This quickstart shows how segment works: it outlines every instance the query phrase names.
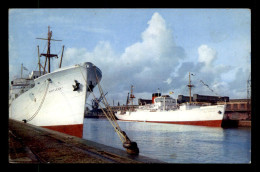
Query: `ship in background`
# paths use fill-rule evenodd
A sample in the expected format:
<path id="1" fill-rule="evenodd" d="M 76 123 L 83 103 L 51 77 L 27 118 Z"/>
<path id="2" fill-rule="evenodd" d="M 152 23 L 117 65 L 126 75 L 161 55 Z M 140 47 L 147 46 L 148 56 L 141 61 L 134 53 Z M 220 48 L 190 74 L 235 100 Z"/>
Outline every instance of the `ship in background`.
<path id="1" fill-rule="evenodd" d="M 48 38 L 36 38 L 39 39 L 47 40 L 48 44 L 47 53 L 39 54 L 39 45 L 38 48 L 38 59 L 39 71 L 32 71 L 28 78 L 22 78 L 17 78 L 12 81 L 9 92 L 9 118 L 42 127 L 54 130 L 82 138 L 83 130 L 83 125 L 85 106 L 86 101 L 89 95 L 102 77 L 102 73 L 100 69 L 90 62 L 87 62 L 67 67 L 61 67 L 64 45 L 60 59 L 59 68 L 51 72 L 50 69 L 50 59 L 55 57 L 58 58 L 57 54 L 51 54 L 50 49 L 50 45 L 51 41 L 62 41 L 58 40 L 52 39 L 52 31 L 50 31 L 50 27 L 48 27 Z M 40 62 L 40 57 L 45 56 L 45 60 L 44 67 Z M 47 63 L 48 65 L 48 71 L 46 71 Z"/>
<path id="2" fill-rule="evenodd" d="M 168 95 L 161 95 L 160 92 L 152 94 L 152 104 L 147 104 L 139 106 L 136 108 L 128 108 L 128 110 L 121 110 L 116 112 L 115 115 L 119 120 L 128 121 L 144 122 L 165 123 L 174 124 L 195 125 L 215 127 L 221 127 L 222 122 L 225 112 L 226 104 L 218 105 L 211 105 L 207 103 L 191 103 L 191 89 L 194 85 L 191 85 L 190 76 L 189 72 L 189 82 L 188 86 L 190 95 L 188 103 L 178 104 L 177 100 L 172 98 Z M 132 87 L 131 85 L 130 103 L 131 101 L 133 106 L 133 99 L 134 97 Z"/>

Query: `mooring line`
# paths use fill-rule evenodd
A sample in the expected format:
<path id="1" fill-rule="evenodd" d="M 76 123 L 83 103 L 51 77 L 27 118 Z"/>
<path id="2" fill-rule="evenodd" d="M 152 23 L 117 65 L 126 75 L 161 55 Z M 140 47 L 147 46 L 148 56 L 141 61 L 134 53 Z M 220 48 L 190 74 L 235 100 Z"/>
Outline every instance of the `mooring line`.
<path id="1" fill-rule="evenodd" d="M 47 94 L 47 92 L 49 85 L 50 82 L 48 82 L 46 88 L 44 95 L 40 104 L 38 108 L 34 114 L 32 115 L 34 116 L 32 116 L 28 119 L 23 122 L 28 122 L 34 119 L 40 110 L 44 101 Z"/>

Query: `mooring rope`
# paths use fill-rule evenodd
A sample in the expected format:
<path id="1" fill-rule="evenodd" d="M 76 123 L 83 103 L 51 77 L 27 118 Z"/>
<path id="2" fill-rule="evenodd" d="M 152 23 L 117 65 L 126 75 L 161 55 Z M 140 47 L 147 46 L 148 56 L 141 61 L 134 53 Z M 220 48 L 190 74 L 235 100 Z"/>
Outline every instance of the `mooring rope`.
<path id="1" fill-rule="evenodd" d="M 127 139 L 125 135 L 124 135 L 117 122 L 116 121 L 116 120 L 110 107 L 105 97 L 102 89 L 100 85 L 100 83 L 97 76 L 96 69 L 95 67 L 95 72 L 98 85 L 99 89 L 100 92 L 103 97 L 102 102 L 103 100 L 103 103 L 108 110 L 108 116 L 107 113 L 103 110 L 104 109 L 100 106 L 104 114 L 108 117 L 109 114 L 109 118 L 108 118 L 110 122 L 114 128 L 114 129 L 119 136 L 121 141 L 122 141 L 123 144 Z"/>
<path id="2" fill-rule="evenodd" d="M 100 85 L 100 83 L 97 76 L 96 69 L 95 67 L 96 80 L 99 88 L 99 90 L 102 97 L 103 95 L 103 103 L 108 110 L 108 115 L 105 111 L 97 100 L 97 99 L 94 93 L 93 92 L 92 90 L 91 94 L 93 95 L 94 99 L 98 104 L 102 111 L 105 115 L 106 117 L 109 121 L 118 135 L 122 143 L 124 143 L 127 139 L 127 138 L 123 133 L 118 124 L 116 121 L 116 120 L 113 114 L 111 109 L 108 104 L 106 99 L 103 93 L 103 91 Z M 85 82 L 87 87 L 90 89 L 89 85 L 88 85 L 87 81 L 84 76 L 81 70 L 81 67 L 85 68 L 87 67 L 81 66 L 79 68 L 83 78 Z"/>
<path id="3" fill-rule="evenodd" d="M 24 111 L 28 111 L 28 108 L 30 108 L 34 102 L 32 100 L 30 104 L 29 102 L 28 104 L 24 109 Z M 40 88 L 37 89 L 40 90 L 44 87 L 44 85 L 43 83 L 40 87 Z"/>
<path id="4" fill-rule="evenodd" d="M 48 82 L 46 88 L 44 95 L 40 104 L 40 105 L 36 111 L 30 118 L 25 121 L 28 122 L 34 119 L 40 110 L 44 101 L 47 94 L 47 92 L 49 85 L 50 82 Z"/>

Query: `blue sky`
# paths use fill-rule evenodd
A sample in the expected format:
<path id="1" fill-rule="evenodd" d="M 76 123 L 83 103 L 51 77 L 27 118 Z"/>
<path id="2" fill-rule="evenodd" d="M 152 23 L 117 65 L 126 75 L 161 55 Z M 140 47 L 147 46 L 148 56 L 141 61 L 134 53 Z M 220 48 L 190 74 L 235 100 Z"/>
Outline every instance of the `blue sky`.
<path id="1" fill-rule="evenodd" d="M 127 94 L 130 90 L 131 83 L 133 84 L 136 97 L 151 99 L 151 94 L 159 88 L 165 95 L 174 90 L 174 99 L 180 94 L 188 95 L 188 90 L 186 86 L 188 81 L 188 71 L 196 75 L 191 79 L 195 87 L 192 93 L 225 96 L 232 98 L 246 98 L 246 82 L 251 72 L 251 12 L 247 9 L 9 9 L 9 77 L 12 79 L 20 74 L 20 68 L 21 62 L 29 71 L 37 69 L 37 44 L 43 52 L 46 42 L 34 38 L 47 37 L 47 29 L 49 25 L 53 33 L 53 38 L 64 40 L 60 42 L 52 42 L 51 52 L 56 53 L 61 53 L 61 47 L 65 44 L 64 59 L 64 67 L 86 61 L 92 62 L 103 71 L 102 85 L 104 90 L 109 92 L 107 98 L 111 104 L 112 100 L 116 102 L 125 103 Z M 200 80 L 209 85 L 214 92 L 201 84 Z M 53 62 L 53 71 L 58 65 Z"/>

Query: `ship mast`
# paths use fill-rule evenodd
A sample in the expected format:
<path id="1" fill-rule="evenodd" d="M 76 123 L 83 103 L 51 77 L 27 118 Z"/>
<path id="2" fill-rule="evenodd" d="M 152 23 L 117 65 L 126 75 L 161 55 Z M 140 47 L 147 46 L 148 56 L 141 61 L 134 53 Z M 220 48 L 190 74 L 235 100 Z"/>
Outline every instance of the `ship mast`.
<path id="1" fill-rule="evenodd" d="M 190 71 L 189 73 L 189 84 L 187 85 L 189 88 L 189 103 L 191 103 L 191 88 L 195 86 L 193 85 L 191 85 L 190 75 Z"/>
<path id="2" fill-rule="evenodd" d="M 37 46 L 38 52 L 38 62 L 40 75 L 41 77 L 41 70 L 40 57 L 39 49 L 39 45 Z"/>
<path id="3" fill-rule="evenodd" d="M 131 87 L 130 99 L 132 107 L 133 110 L 133 100 L 135 97 L 133 93 L 133 90 L 134 86 L 132 84 Z"/>
<path id="4" fill-rule="evenodd" d="M 35 38 L 38 39 L 46 40 L 48 41 L 48 44 L 47 53 L 41 53 L 40 56 L 44 56 L 46 57 L 45 59 L 44 72 L 45 74 L 46 69 L 45 71 L 46 65 L 47 60 L 48 62 L 48 73 L 50 73 L 50 58 L 54 57 L 58 58 L 58 55 L 56 54 L 51 54 L 50 52 L 50 48 L 51 42 L 49 41 L 61 41 L 63 40 L 59 40 L 51 39 L 52 35 L 52 31 L 50 31 L 50 26 L 48 26 L 48 37 L 47 39 L 45 38 Z"/>

